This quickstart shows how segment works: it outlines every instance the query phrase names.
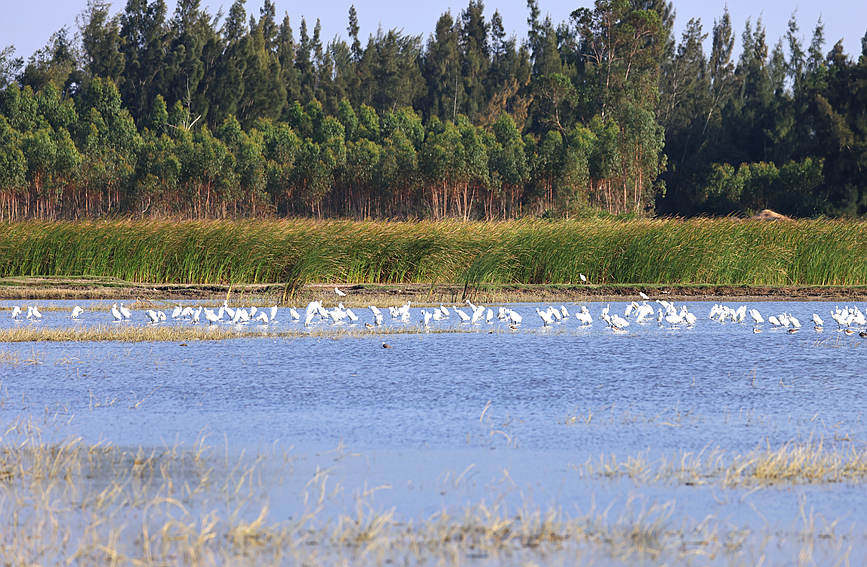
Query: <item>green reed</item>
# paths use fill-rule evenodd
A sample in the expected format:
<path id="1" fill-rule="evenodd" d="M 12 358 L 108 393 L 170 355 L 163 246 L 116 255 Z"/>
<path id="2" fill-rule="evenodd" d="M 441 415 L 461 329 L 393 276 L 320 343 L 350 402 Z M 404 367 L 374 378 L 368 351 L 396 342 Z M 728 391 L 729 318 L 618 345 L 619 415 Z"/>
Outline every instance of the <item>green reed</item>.
<path id="1" fill-rule="evenodd" d="M 768 222 L 731 219 L 629 220 L 598 219 L 575 221 L 525 220 L 493 223 L 446 221 L 435 222 L 321 221 L 291 220 L 202 221 L 143 221 L 29 222 L 0 224 L 0 276 L 102 276 L 136 282 L 210 284 L 282 283 L 294 286 L 310 283 L 363 283 L 579 284 L 582 272 L 592 284 L 697 284 L 776 286 L 867 285 L 867 222 L 824 220 Z"/>

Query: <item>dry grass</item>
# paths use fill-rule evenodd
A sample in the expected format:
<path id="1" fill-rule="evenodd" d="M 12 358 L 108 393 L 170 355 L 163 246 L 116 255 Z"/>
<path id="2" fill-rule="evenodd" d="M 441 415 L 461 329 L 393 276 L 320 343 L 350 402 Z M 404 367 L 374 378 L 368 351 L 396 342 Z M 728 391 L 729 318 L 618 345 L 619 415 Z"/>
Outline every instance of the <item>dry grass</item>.
<path id="1" fill-rule="evenodd" d="M 502 504 L 472 503 L 456 516 L 443 512 L 423 520 L 406 522 L 395 509 L 379 510 L 371 502 L 374 489 L 358 495 L 355 512 L 334 514 L 328 507 L 339 492 L 326 470 L 317 470 L 300 496 L 302 512 L 290 519 L 275 521 L 269 512 L 268 492 L 293 468 L 263 474 L 264 456 L 233 458 L 216 453 L 202 441 L 191 447 L 170 446 L 153 450 L 125 449 L 105 444 L 87 444 L 77 437 L 56 443 L 42 441 L 39 422 L 24 417 L 4 427 L 0 445 L 0 552 L 4 564 L 145 565 L 306 565 L 463 564 L 472 559 L 488 564 L 545 564 L 665 562 L 704 563 L 724 558 L 724 563 L 746 564 L 786 544 L 810 561 L 818 549 L 819 557 L 846 561 L 852 548 L 846 534 L 835 533 L 834 523 L 823 525 L 806 511 L 797 531 L 771 535 L 733 528 L 712 518 L 679 524 L 673 520 L 674 502 L 649 506 L 629 501 L 618 517 L 609 517 L 609 511 L 566 514 L 560 509 L 540 509 L 528 504 L 513 510 Z M 751 462 L 759 475 L 787 479 L 806 466 L 792 463 L 819 463 L 822 471 L 809 474 L 826 476 L 828 469 L 851 475 L 852 457 L 830 462 L 797 448 L 756 455 Z"/>
<path id="2" fill-rule="evenodd" d="M 108 341 L 123 342 L 167 342 L 190 341 L 214 341 L 245 338 L 265 337 L 277 339 L 287 339 L 309 337 L 328 339 L 359 338 L 395 335 L 435 334 L 451 334 L 479 332 L 478 328 L 465 327 L 425 329 L 416 324 L 398 327 L 349 327 L 315 326 L 308 328 L 302 326 L 286 329 L 262 326 L 251 326 L 240 328 L 224 325 L 200 326 L 150 326 L 102 325 L 82 328 L 45 328 L 37 326 L 24 326 L 0 329 L 0 343 L 31 342 L 104 342 Z M 490 332 L 507 332 L 500 328 L 486 330 Z"/>
<path id="3" fill-rule="evenodd" d="M 692 485 L 715 484 L 730 488 L 741 487 L 761 487 L 784 484 L 859 483 L 867 482 L 867 449 L 859 448 L 852 443 L 838 444 L 829 449 L 824 442 L 792 443 L 773 448 L 768 445 L 746 453 L 732 453 L 717 449 L 696 453 L 682 452 L 671 457 L 650 460 L 644 455 L 631 456 L 624 459 L 610 454 L 588 462 L 577 468 L 582 476 L 627 477 L 643 483 L 680 483 Z"/>

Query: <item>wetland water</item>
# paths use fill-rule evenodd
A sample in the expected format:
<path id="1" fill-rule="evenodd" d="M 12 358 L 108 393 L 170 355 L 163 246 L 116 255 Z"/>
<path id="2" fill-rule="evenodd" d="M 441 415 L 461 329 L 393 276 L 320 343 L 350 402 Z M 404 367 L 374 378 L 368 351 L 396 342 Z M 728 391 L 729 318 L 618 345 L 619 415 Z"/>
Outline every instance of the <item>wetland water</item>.
<path id="1" fill-rule="evenodd" d="M 533 304 L 512 304 L 524 321 L 515 331 L 503 323 L 460 324 L 454 316 L 431 327 L 465 332 L 349 336 L 281 337 L 255 336 L 219 341 L 159 342 L 64 342 L 0 343 L 1 423 L 8 424 L 27 414 L 40 421 L 44 440 L 80 436 L 88 443 L 104 442 L 123 448 L 194 447 L 201 438 L 219 454 L 261 455 L 269 521 L 280 522 L 303 513 L 302 495 L 318 470 L 327 470 L 334 491 L 317 520 L 324 525 L 355 510 L 361 494 L 372 511 L 392 510 L 401 521 L 419 521 L 443 511 L 458 517 L 464 508 L 484 503 L 509 510 L 556 509 L 566 517 L 596 515 L 612 525 L 638 516 L 672 526 L 697 525 L 710 516 L 722 530 L 749 534 L 727 555 L 700 558 L 728 564 L 768 557 L 772 564 L 795 562 L 806 533 L 821 534 L 827 548 L 815 550 L 816 561 L 867 556 L 867 496 L 862 479 L 825 482 L 727 483 L 704 470 L 699 481 L 657 472 L 687 453 L 694 455 L 736 455 L 791 444 L 864 451 L 867 438 L 867 339 L 840 332 L 830 317 L 831 303 L 771 302 L 749 304 L 766 316 L 787 311 L 800 319 L 805 327 L 793 335 L 764 323 L 756 334 L 752 323 L 719 323 L 706 318 L 712 303 L 687 302 L 698 321 L 694 328 L 632 323 L 624 334 L 615 334 L 598 318 L 603 304 L 587 303 L 595 323 L 584 328 L 574 319 L 543 328 Z M 68 302 L 40 302 L 42 322 L 13 322 L 3 310 L 0 329 L 17 326 L 64 327 L 114 325 L 102 302 L 87 303 L 80 322 L 69 319 Z M 272 331 L 304 328 L 281 309 Z M 409 324 L 394 322 L 385 313 L 385 327 L 420 328 L 420 309 L 413 308 Z M 815 311 L 826 320 L 824 332 L 815 332 L 808 322 Z M 146 325 L 141 310 L 121 325 Z M 667 550 L 669 561 L 690 563 L 678 550 Z M 355 309 L 362 320 L 354 328 L 373 318 L 368 310 Z M 610 303 L 612 313 L 623 314 L 626 303 Z M 3 302 L 5 308 L 27 302 Z"/>

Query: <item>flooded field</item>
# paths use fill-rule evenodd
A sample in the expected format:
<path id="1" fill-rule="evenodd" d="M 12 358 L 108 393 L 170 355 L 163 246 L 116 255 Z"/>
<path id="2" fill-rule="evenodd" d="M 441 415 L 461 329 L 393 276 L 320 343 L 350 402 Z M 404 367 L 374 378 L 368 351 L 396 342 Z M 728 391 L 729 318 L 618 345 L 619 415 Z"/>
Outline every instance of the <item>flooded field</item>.
<path id="1" fill-rule="evenodd" d="M 2 381 L 0 479 L 0 519 L 9 529 L 0 534 L 0 551 L 24 563 L 134 561 L 157 564 L 217 563 L 400 564 L 612 564 L 845 564 L 867 554 L 867 423 L 867 342 L 853 304 L 770 302 L 745 304 L 741 315 L 709 318 L 713 303 L 659 304 L 639 323 L 635 303 L 585 304 L 593 323 L 578 321 L 578 304 L 490 306 L 474 321 L 463 322 L 451 304 L 448 317 L 414 306 L 393 318 L 383 305 L 381 326 L 371 310 L 355 309 L 356 320 L 331 315 L 293 318 L 286 307 L 262 320 L 208 323 L 203 313 L 172 318 L 175 303 L 165 303 L 166 320 L 152 323 L 141 305 L 115 323 L 110 302 L 85 302 L 79 319 L 71 319 L 72 302 L 39 302 L 41 317 L 26 318 L 28 302 L 3 302 L 0 308 L 0 377 Z M 175 335 L 136 335 L 149 329 L 178 329 Z M 852 316 L 843 324 L 831 318 L 834 309 Z M 548 307 L 565 308 L 568 316 L 557 320 Z M 754 307 L 761 315 L 761 324 L 746 314 Z M 824 322 L 819 330 L 811 319 L 815 312 Z M 73 333 L 92 330 L 89 341 Z"/>

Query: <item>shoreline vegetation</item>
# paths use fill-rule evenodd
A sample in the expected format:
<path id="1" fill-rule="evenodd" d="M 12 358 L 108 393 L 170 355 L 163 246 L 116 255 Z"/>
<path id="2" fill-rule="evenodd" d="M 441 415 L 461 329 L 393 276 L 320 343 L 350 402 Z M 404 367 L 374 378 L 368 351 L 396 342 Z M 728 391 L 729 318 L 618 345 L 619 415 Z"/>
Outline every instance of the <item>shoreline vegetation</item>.
<path id="1" fill-rule="evenodd" d="M 867 222 L 831 220 L 763 221 L 731 219 L 598 219 L 567 221 L 525 220 L 498 222 L 422 221 L 415 222 L 279 220 L 235 221 L 122 220 L 62 222 L 31 221 L 0 224 L 0 299 L 90 299 L 132 297 L 140 299 L 266 297 L 293 303 L 333 294 L 335 284 L 349 288 L 348 306 L 396 296 L 420 303 L 457 300 L 472 296 L 487 301 L 536 301 L 551 298 L 598 300 L 636 295 L 640 290 L 673 298 L 768 297 L 780 298 L 862 300 L 867 294 Z"/>

